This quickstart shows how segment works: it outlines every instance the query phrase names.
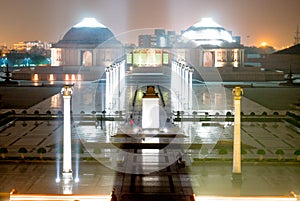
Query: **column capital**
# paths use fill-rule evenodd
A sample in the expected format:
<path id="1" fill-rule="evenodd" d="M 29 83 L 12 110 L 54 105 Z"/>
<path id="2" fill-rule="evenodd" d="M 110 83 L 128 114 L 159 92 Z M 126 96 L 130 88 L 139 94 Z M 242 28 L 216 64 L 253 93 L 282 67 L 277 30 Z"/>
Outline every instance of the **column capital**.
<path id="1" fill-rule="evenodd" d="M 237 86 L 232 90 L 232 92 L 234 96 L 235 101 L 236 100 L 240 100 L 241 99 L 241 95 L 243 95 L 243 89 L 241 87 Z"/>
<path id="2" fill-rule="evenodd" d="M 71 95 L 73 91 L 73 85 L 66 85 L 62 88 L 61 93 L 62 94 L 64 95 L 62 96 L 71 96 Z"/>

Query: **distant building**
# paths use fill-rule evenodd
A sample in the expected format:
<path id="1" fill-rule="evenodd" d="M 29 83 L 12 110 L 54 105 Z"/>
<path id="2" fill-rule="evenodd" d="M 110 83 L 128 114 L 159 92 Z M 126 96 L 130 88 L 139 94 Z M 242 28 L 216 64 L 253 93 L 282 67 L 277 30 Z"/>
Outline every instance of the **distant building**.
<path id="1" fill-rule="evenodd" d="M 21 41 L 21 42 L 13 44 L 13 49 L 18 52 L 27 52 L 29 51 L 34 47 L 41 49 L 50 50 L 51 46 L 51 44 L 46 42 L 38 41 Z"/>
<path id="2" fill-rule="evenodd" d="M 272 54 L 268 54 L 265 59 L 263 63 L 263 68 L 270 71 L 275 71 L 275 70 L 279 71 L 283 71 L 285 73 L 289 73 L 291 67 L 291 69 L 292 73 L 296 73 L 299 74 L 300 72 L 300 44 L 298 44 L 291 47 L 275 52 Z"/>
<path id="3" fill-rule="evenodd" d="M 172 47 L 176 44 L 177 40 L 180 36 L 181 35 L 176 35 L 176 32 L 174 31 L 167 31 L 164 29 L 155 29 L 154 32 L 154 34 L 150 35 L 151 34 L 139 35 L 138 38 L 138 44 L 139 48 L 168 48 Z"/>
<path id="4" fill-rule="evenodd" d="M 256 47 L 252 46 L 254 47 L 245 47 L 244 50 L 244 66 L 247 67 L 263 67 L 263 65 L 266 61 L 266 59 L 268 55 L 273 53 L 276 51 L 273 47 L 269 46 Z"/>

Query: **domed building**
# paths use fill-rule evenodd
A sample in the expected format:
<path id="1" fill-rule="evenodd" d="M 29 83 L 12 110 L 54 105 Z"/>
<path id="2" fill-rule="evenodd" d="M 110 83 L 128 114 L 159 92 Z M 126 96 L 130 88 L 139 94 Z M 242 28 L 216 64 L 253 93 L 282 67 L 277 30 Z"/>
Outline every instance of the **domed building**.
<path id="1" fill-rule="evenodd" d="M 196 46 L 205 45 L 220 45 L 223 43 L 232 43 L 233 41 L 232 35 L 222 27 L 211 19 L 212 18 L 203 18 L 201 21 L 188 28 L 182 35 L 183 40 L 187 40 L 192 41 L 194 42 Z"/>
<path id="2" fill-rule="evenodd" d="M 239 67 L 244 65 L 244 49 L 240 42 L 240 37 L 233 37 L 231 32 L 227 30 L 220 25 L 215 22 L 210 18 L 203 18 L 201 21 L 193 25 L 184 31 L 182 35 L 181 40 L 178 46 L 178 52 L 181 58 L 185 58 L 185 60 L 192 64 L 196 66 L 205 67 Z"/>
<path id="3" fill-rule="evenodd" d="M 73 26 L 64 36 L 60 41 L 52 45 L 52 49 L 51 53 L 52 57 L 52 66 L 81 66 L 85 67 L 109 65 L 116 58 L 122 53 L 122 46 L 120 42 L 115 39 L 114 35 L 107 27 L 102 24 L 98 22 L 93 18 L 84 18 L 81 22 Z"/>

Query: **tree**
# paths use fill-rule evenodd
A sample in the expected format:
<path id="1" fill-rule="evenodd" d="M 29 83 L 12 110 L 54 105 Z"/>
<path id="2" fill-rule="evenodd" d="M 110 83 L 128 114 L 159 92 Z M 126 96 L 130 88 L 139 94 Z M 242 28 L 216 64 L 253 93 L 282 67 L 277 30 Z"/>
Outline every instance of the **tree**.
<path id="1" fill-rule="evenodd" d="M 27 125 L 25 121 L 25 116 L 27 115 L 27 111 L 25 110 L 23 110 L 22 113 L 24 116 L 24 120 L 22 125 L 24 126 L 22 127 L 26 127 Z"/>
<path id="2" fill-rule="evenodd" d="M 259 159 L 260 161 L 263 160 L 263 156 L 265 155 L 265 150 L 261 149 L 260 149 L 258 150 L 257 151 L 258 156 L 259 154 Z"/>
<path id="3" fill-rule="evenodd" d="M 299 161 L 300 161 L 300 149 L 299 149 L 295 151 L 294 154 L 295 155 L 297 156 L 296 160 Z"/>
<path id="4" fill-rule="evenodd" d="M 193 111 L 192 115 L 193 113 L 193 121 L 196 122 L 196 118 L 197 112 L 195 111 Z"/>
<path id="5" fill-rule="evenodd" d="M 97 147 L 95 147 L 94 150 L 94 154 L 100 154 L 101 152 L 101 148 Z"/>
<path id="6" fill-rule="evenodd" d="M 25 147 L 21 147 L 20 149 L 19 147 L 18 153 L 22 154 L 21 155 L 21 158 L 24 159 L 24 154 L 29 152 L 27 150 Z"/>
<path id="7" fill-rule="evenodd" d="M 232 115 L 232 113 L 228 111 L 226 114 L 226 117 L 231 117 Z"/>
<path id="8" fill-rule="evenodd" d="M 42 147 L 41 147 L 37 150 L 37 154 L 38 152 L 41 160 L 43 159 L 43 154 L 47 153 L 46 152 L 46 149 Z"/>
<path id="9" fill-rule="evenodd" d="M 243 155 L 247 154 L 247 151 L 245 149 L 241 149 L 241 153 L 242 157 L 243 160 Z"/>
<path id="10" fill-rule="evenodd" d="M 5 159 L 6 156 L 4 155 L 8 153 L 8 152 L 7 148 L 2 147 L 1 149 L 0 147 L 0 151 L 2 159 Z"/>
<path id="11" fill-rule="evenodd" d="M 220 156 L 221 154 L 221 159 L 224 160 L 224 157 L 227 153 L 228 155 L 228 153 L 227 149 L 223 148 L 222 147 L 219 151 Z"/>
<path id="12" fill-rule="evenodd" d="M 50 125 L 51 111 L 48 110 L 46 113 L 47 115 L 47 126 L 51 126 Z"/>
<path id="13" fill-rule="evenodd" d="M 278 149 L 275 153 L 278 157 L 279 162 L 281 160 L 282 160 L 284 154 L 285 154 L 283 150 L 282 149 Z"/>

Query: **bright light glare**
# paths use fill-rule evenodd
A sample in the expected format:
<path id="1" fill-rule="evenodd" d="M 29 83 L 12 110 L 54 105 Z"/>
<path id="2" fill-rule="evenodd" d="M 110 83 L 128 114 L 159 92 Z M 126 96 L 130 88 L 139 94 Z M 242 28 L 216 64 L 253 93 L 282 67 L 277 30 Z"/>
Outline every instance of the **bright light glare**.
<path id="1" fill-rule="evenodd" d="M 211 18 L 202 18 L 201 21 L 195 24 L 194 23 L 194 27 L 220 27 L 222 26 L 217 23 Z"/>
<path id="2" fill-rule="evenodd" d="M 85 27 L 96 28 L 106 28 L 103 24 L 99 23 L 95 18 L 84 18 L 81 22 L 73 26 L 75 28 L 81 28 Z"/>
<path id="3" fill-rule="evenodd" d="M 219 45 L 223 42 L 226 41 L 230 43 L 232 43 L 233 42 L 232 35 L 221 26 L 215 22 L 210 18 L 202 18 L 202 20 L 194 25 L 186 31 L 184 32 L 183 37 L 184 41 L 185 39 L 189 40 L 194 41 L 198 46 L 207 44 L 210 45 Z"/>
<path id="4" fill-rule="evenodd" d="M 266 45 L 267 47 L 267 42 L 261 42 L 261 46 L 265 47 Z"/>
<path id="5" fill-rule="evenodd" d="M 78 183 L 79 182 L 79 178 L 77 176 L 74 181 L 76 182 L 74 183 Z"/>
<path id="6" fill-rule="evenodd" d="M 56 179 L 56 183 L 59 183 L 60 182 L 60 178 L 58 176 Z"/>

